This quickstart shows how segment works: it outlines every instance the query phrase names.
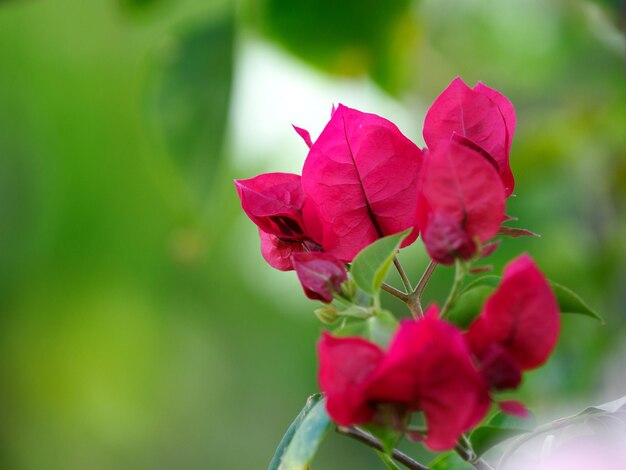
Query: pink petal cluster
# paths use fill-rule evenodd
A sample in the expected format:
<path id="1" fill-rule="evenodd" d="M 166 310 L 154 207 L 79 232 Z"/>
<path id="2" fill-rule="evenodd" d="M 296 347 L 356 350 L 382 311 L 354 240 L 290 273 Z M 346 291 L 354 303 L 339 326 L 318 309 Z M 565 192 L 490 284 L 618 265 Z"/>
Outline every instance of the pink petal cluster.
<path id="1" fill-rule="evenodd" d="M 529 257 L 524 255 L 510 263 L 506 269 L 502 282 L 486 302 L 482 312 L 466 333 L 439 318 L 436 306 L 431 306 L 422 319 L 402 322 L 386 351 L 365 339 L 353 337 L 337 338 L 325 333 L 318 346 L 320 366 L 318 378 L 321 390 L 327 395 L 327 409 L 334 422 L 346 426 L 376 422 L 380 410 L 392 405 L 406 414 L 419 411 L 425 415 L 427 426 L 425 443 L 431 450 L 446 450 L 454 447 L 461 434 L 477 425 L 487 412 L 495 392 L 515 388 L 521 383 L 521 372 L 537 367 L 546 361 L 555 346 L 559 329 L 559 310 L 548 283 Z M 502 401 L 501 408 L 510 414 L 523 415 L 526 409 L 516 401 Z"/>
<path id="2" fill-rule="evenodd" d="M 455 258 L 470 259 L 476 254 L 478 243 L 486 242 L 496 235 L 505 215 L 505 192 L 497 173 L 493 166 L 475 150 L 452 140 L 443 141 L 427 156 L 422 174 L 418 210 L 418 224 L 422 231 L 422 239 L 432 259 L 442 264 L 452 264 Z"/>
<path id="3" fill-rule="evenodd" d="M 496 291 L 486 301 L 482 313 L 470 326 L 467 333 L 468 342 L 491 388 L 495 390 L 514 389 L 521 383 L 521 372 L 539 367 L 546 361 L 556 345 L 560 326 L 559 307 L 551 287 L 533 261 L 528 255 L 523 255 L 513 261 L 505 268 L 502 280 Z"/>
<path id="4" fill-rule="evenodd" d="M 440 144 L 453 138 L 473 148 L 485 156 L 495 167 L 502 180 L 507 196 L 513 192 L 514 181 L 509 164 L 509 157 L 516 124 L 515 112 L 512 104 L 505 96 L 481 83 L 477 84 L 472 90 L 459 78 L 455 78 L 433 103 L 426 115 L 423 134 L 424 139 L 429 149 L 433 152 Z"/>
<path id="5" fill-rule="evenodd" d="M 413 229 L 401 247 L 407 246 L 414 242 L 420 232 L 430 256 L 439 263 L 450 264 L 457 258 L 469 259 L 475 256 L 480 246 L 496 234 L 504 218 L 505 198 L 512 193 L 514 183 L 509 164 L 509 157 L 515 126 L 515 112 L 510 102 L 498 92 L 480 83 L 471 89 L 457 77 L 434 102 L 426 115 L 423 133 L 428 149 L 423 151 L 409 139 L 391 122 L 381 117 L 339 105 L 315 142 L 306 130 L 293 126 L 309 148 L 301 176 L 287 173 L 266 173 L 250 179 L 235 181 L 243 209 L 260 230 L 262 254 L 269 264 L 280 270 L 293 270 L 292 254 L 301 252 L 322 251 L 343 262 L 350 263 L 358 252 L 381 237 Z"/>
<path id="6" fill-rule="evenodd" d="M 324 335 L 318 346 L 320 362 L 319 381 L 321 388 L 327 396 L 327 409 L 334 421 L 341 425 L 363 424 L 375 420 L 379 405 L 392 404 L 404 412 L 423 411 L 429 429 L 424 443 L 433 450 L 444 450 L 453 447 L 460 435 L 474 426 L 484 417 L 489 405 L 488 389 L 482 377 L 473 363 L 461 331 L 455 327 L 437 318 L 437 308 L 433 306 L 429 309 L 424 319 L 402 322 L 387 351 L 361 338 L 336 338 L 328 334 Z"/>

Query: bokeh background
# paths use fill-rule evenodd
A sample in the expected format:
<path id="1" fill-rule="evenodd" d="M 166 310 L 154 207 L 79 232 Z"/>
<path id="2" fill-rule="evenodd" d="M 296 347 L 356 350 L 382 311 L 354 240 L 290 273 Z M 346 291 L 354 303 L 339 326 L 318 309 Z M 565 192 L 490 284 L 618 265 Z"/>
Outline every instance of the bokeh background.
<path id="1" fill-rule="evenodd" d="M 518 124 L 511 161 L 518 185 L 507 212 L 520 218 L 516 225 L 541 233 L 542 238 L 507 240 L 493 258 L 497 272 L 514 254 L 529 251 L 549 277 L 576 290 L 606 318 L 606 327 L 584 317 L 565 317 L 558 351 L 545 368 L 528 375 L 521 395 L 543 421 L 581 407 L 626 395 L 626 101 L 624 15 L 618 0 L 551 0 L 155 0 L 3 0 L 0 11 L 0 468 L 20 470 L 93 469 L 266 469 L 278 440 L 309 394 L 317 390 L 315 344 L 321 329 L 293 274 L 274 271 L 259 256 L 257 231 L 241 211 L 231 179 L 269 171 L 300 171 L 307 149 L 290 127 L 293 122 L 318 136 L 336 102 L 386 116 L 421 146 L 421 127 L 426 108 L 457 74 L 472 84 L 478 79 L 506 94 L 517 108 Z M 340 436 L 331 435 L 321 450 L 316 469 L 382 468 L 375 455 Z M 427 263 L 420 241 L 403 252 L 402 260 L 415 280 Z M 426 294 L 429 300 L 443 299 L 452 273 L 440 268 Z M 389 300 L 387 306 L 402 314 L 402 307 Z M 419 456 L 419 445 L 404 447 Z"/>

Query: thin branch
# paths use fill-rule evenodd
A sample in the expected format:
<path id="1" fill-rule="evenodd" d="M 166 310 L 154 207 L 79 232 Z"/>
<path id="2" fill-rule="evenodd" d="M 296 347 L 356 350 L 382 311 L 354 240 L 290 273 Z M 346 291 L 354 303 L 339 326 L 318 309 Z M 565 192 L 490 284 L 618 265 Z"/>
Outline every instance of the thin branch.
<path id="1" fill-rule="evenodd" d="M 455 445 L 454 449 L 461 458 L 465 461 L 473 465 L 475 469 L 480 470 L 495 470 L 488 463 L 476 455 L 472 449 L 466 447 L 459 442 Z"/>
<path id="2" fill-rule="evenodd" d="M 408 298 L 409 298 L 407 294 L 399 290 L 392 286 L 385 283 L 384 282 L 381 286 L 382 289 L 404 302 L 407 302 Z"/>
<path id="3" fill-rule="evenodd" d="M 455 276 L 452 288 L 442 308 L 440 313 L 440 317 L 445 319 L 450 309 L 454 304 L 456 302 L 463 279 L 465 275 L 465 270 L 461 260 L 457 259 L 455 267 Z"/>
<path id="4" fill-rule="evenodd" d="M 356 428 L 337 427 L 336 429 L 338 433 L 342 434 L 365 444 L 379 451 L 384 452 L 384 448 L 378 439 Z M 411 470 L 430 470 L 427 466 L 421 464 L 402 452 L 396 449 L 391 452 L 391 457 L 398 462 L 401 463 Z"/>
<path id="5" fill-rule="evenodd" d="M 437 263 L 431 260 L 419 281 L 415 289 L 410 293 L 406 302 L 414 318 L 418 318 L 424 315 L 421 301 L 424 290 L 437 266 Z"/>
<path id="6" fill-rule="evenodd" d="M 419 281 L 415 289 L 412 293 L 412 296 L 415 296 L 420 302 L 424 291 L 434 271 L 438 265 L 435 261 L 431 260 Z"/>
<path id="7" fill-rule="evenodd" d="M 408 293 L 412 292 L 413 289 L 410 281 L 400 262 L 396 256 L 393 261 L 396 268 L 402 280 L 404 286 L 407 292 Z"/>

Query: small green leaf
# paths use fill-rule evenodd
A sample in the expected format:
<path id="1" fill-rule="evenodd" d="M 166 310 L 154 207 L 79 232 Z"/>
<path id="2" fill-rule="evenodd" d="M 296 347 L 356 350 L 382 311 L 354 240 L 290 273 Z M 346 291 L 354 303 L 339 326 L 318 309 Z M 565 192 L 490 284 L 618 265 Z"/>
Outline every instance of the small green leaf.
<path id="1" fill-rule="evenodd" d="M 322 394 L 314 394 L 309 397 L 305 405 L 298 415 L 289 427 L 280 442 L 270 463 L 268 470 L 275 470 L 279 467 L 281 460 L 293 437 L 296 431 L 302 423 L 304 419 L 315 405 L 319 402 L 322 397 Z"/>
<path id="2" fill-rule="evenodd" d="M 557 299 L 561 313 L 586 315 L 599 321 L 604 325 L 604 319 L 583 301 L 579 296 L 569 289 L 550 280 L 550 284 Z"/>
<path id="3" fill-rule="evenodd" d="M 501 276 L 497 275 L 487 275 L 474 280 L 466 285 L 463 289 L 462 293 L 479 286 L 489 286 L 494 288 L 498 286 L 501 280 Z"/>
<path id="4" fill-rule="evenodd" d="M 470 440 L 473 449 L 476 455 L 481 456 L 488 450 L 500 443 L 508 439 L 527 433 L 532 432 L 536 425 L 535 419 L 532 415 L 527 418 L 521 418 L 512 416 L 502 412 L 499 412 L 490 419 L 487 424 L 476 429 L 470 434 Z"/>
<path id="5" fill-rule="evenodd" d="M 484 284 L 482 285 L 477 285 L 468 290 L 464 291 L 455 302 L 453 306 L 448 313 L 447 320 L 465 330 L 480 313 L 485 302 L 488 296 L 492 294 L 495 288 Z"/>
<path id="6" fill-rule="evenodd" d="M 524 237 L 527 236 L 540 237 L 540 235 L 529 230 L 525 229 L 518 228 L 505 226 L 501 226 L 497 234 L 498 235 L 514 238 Z"/>
<path id="7" fill-rule="evenodd" d="M 465 461 L 455 452 L 449 452 L 440 455 L 428 465 L 431 470 L 473 470 L 474 466 Z"/>
<path id="8" fill-rule="evenodd" d="M 355 257 L 350 270 L 352 277 L 359 288 L 371 295 L 377 295 L 381 286 L 397 252 L 402 242 L 410 232 L 410 229 L 403 232 L 382 238 L 369 245 L 365 248 Z"/>
<path id="9" fill-rule="evenodd" d="M 390 455 L 402 436 L 401 432 L 388 427 L 375 426 L 370 424 L 364 428 L 379 440 L 383 447 L 385 454 Z"/>
<path id="10" fill-rule="evenodd" d="M 304 407 L 290 426 L 278 446 L 267 470 L 308 470 L 308 465 L 312 460 L 321 442 L 326 435 L 332 423 L 325 410 L 325 399 L 322 394 L 316 394 L 309 397 Z"/>
<path id="11" fill-rule="evenodd" d="M 304 408 L 290 427 L 281 442 L 271 462 L 268 470 L 307 470 L 315 455 L 320 445 L 330 430 L 332 423 L 326 411 L 325 400 L 320 394 L 311 396 Z"/>
<path id="12" fill-rule="evenodd" d="M 386 454 L 377 450 L 376 452 L 379 457 L 385 464 L 388 470 L 401 470 L 401 469 L 393 460 L 393 459 Z"/>
<path id="13" fill-rule="evenodd" d="M 389 311 L 379 311 L 369 318 L 364 320 L 357 319 L 353 321 L 333 332 L 334 335 L 340 337 L 352 337 L 356 336 L 364 338 L 384 348 L 387 346 L 398 326 L 398 321 Z"/>

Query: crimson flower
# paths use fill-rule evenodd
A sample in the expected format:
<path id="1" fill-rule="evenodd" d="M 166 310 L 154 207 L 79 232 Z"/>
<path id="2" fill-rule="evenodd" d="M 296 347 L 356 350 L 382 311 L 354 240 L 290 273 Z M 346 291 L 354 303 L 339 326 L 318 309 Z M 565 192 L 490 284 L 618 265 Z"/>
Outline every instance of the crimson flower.
<path id="1" fill-rule="evenodd" d="M 481 314 L 470 326 L 466 335 L 469 345 L 480 363 L 480 367 L 491 388 L 495 390 L 514 389 L 521 383 L 521 372 L 539 367 L 546 361 L 555 347 L 559 335 L 560 321 L 558 304 L 548 282 L 528 255 L 523 255 L 512 261 L 505 269 L 502 280 L 496 291 L 488 298 Z"/>
<path id="2" fill-rule="evenodd" d="M 501 182 L 493 166 L 477 152 L 468 147 L 449 140 L 440 143 L 435 150 L 427 154 L 421 176 L 417 215 L 417 223 L 422 233 L 422 239 L 432 259 L 442 264 L 452 264 L 455 258 L 469 259 L 475 254 L 478 246 L 476 242 L 484 243 L 491 239 L 497 232 L 505 215 L 505 193 Z"/>
<path id="3" fill-rule="evenodd" d="M 516 124 L 515 111 L 510 101 L 499 92 L 479 82 L 474 88 L 469 88 L 458 76 L 435 100 L 427 112 L 424 123 L 423 136 L 430 151 L 436 150 L 442 141 L 455 140 L 472 148 L 485 156 L 495 167 L 502 180 L 507 196 L 513 192 L 514 181 L 509 164 L 509 157 Z"/>
<path id="4" fill-rule="evenodd" d="M 292 253 L 318 249 L 311 241 L 304 224 L 302 210 L 304 203 L 304 198 L 299 175 L 288 173 L 265 173 L 249 179 L 234 181 L 244 211 L 248 216 L 259 228 L 262 255 L 267 262 L 275 268 L 284 271 L 293 269 L 291 261 Z M 314 218 L 309 218 L 309 223 L 315 223 Z"/>
<path id="5" fill-rule="evenodd" d="M 462 332 L 452 325 L 437 318 L 437 306 L 431 306 L 423 319 L 402 322 L 387 351 L 370 342 L 360 338 L 337 338 L 325 333 L 318 346 L 320 364 L 319 377 L 320 387 L 327 397 L 327 407 L 329 414 L 336 423 L 347 426 L 375 421 L 380 418 L 380 409 L 391 406 L 406 413 L 423 411 L 428 426 L 425 443 L 431 450 L 446 450 L 453 447 L 462 433 L 472 428 L 484 417 L 491 402 L 484 380 L 474 365 Z"/>

